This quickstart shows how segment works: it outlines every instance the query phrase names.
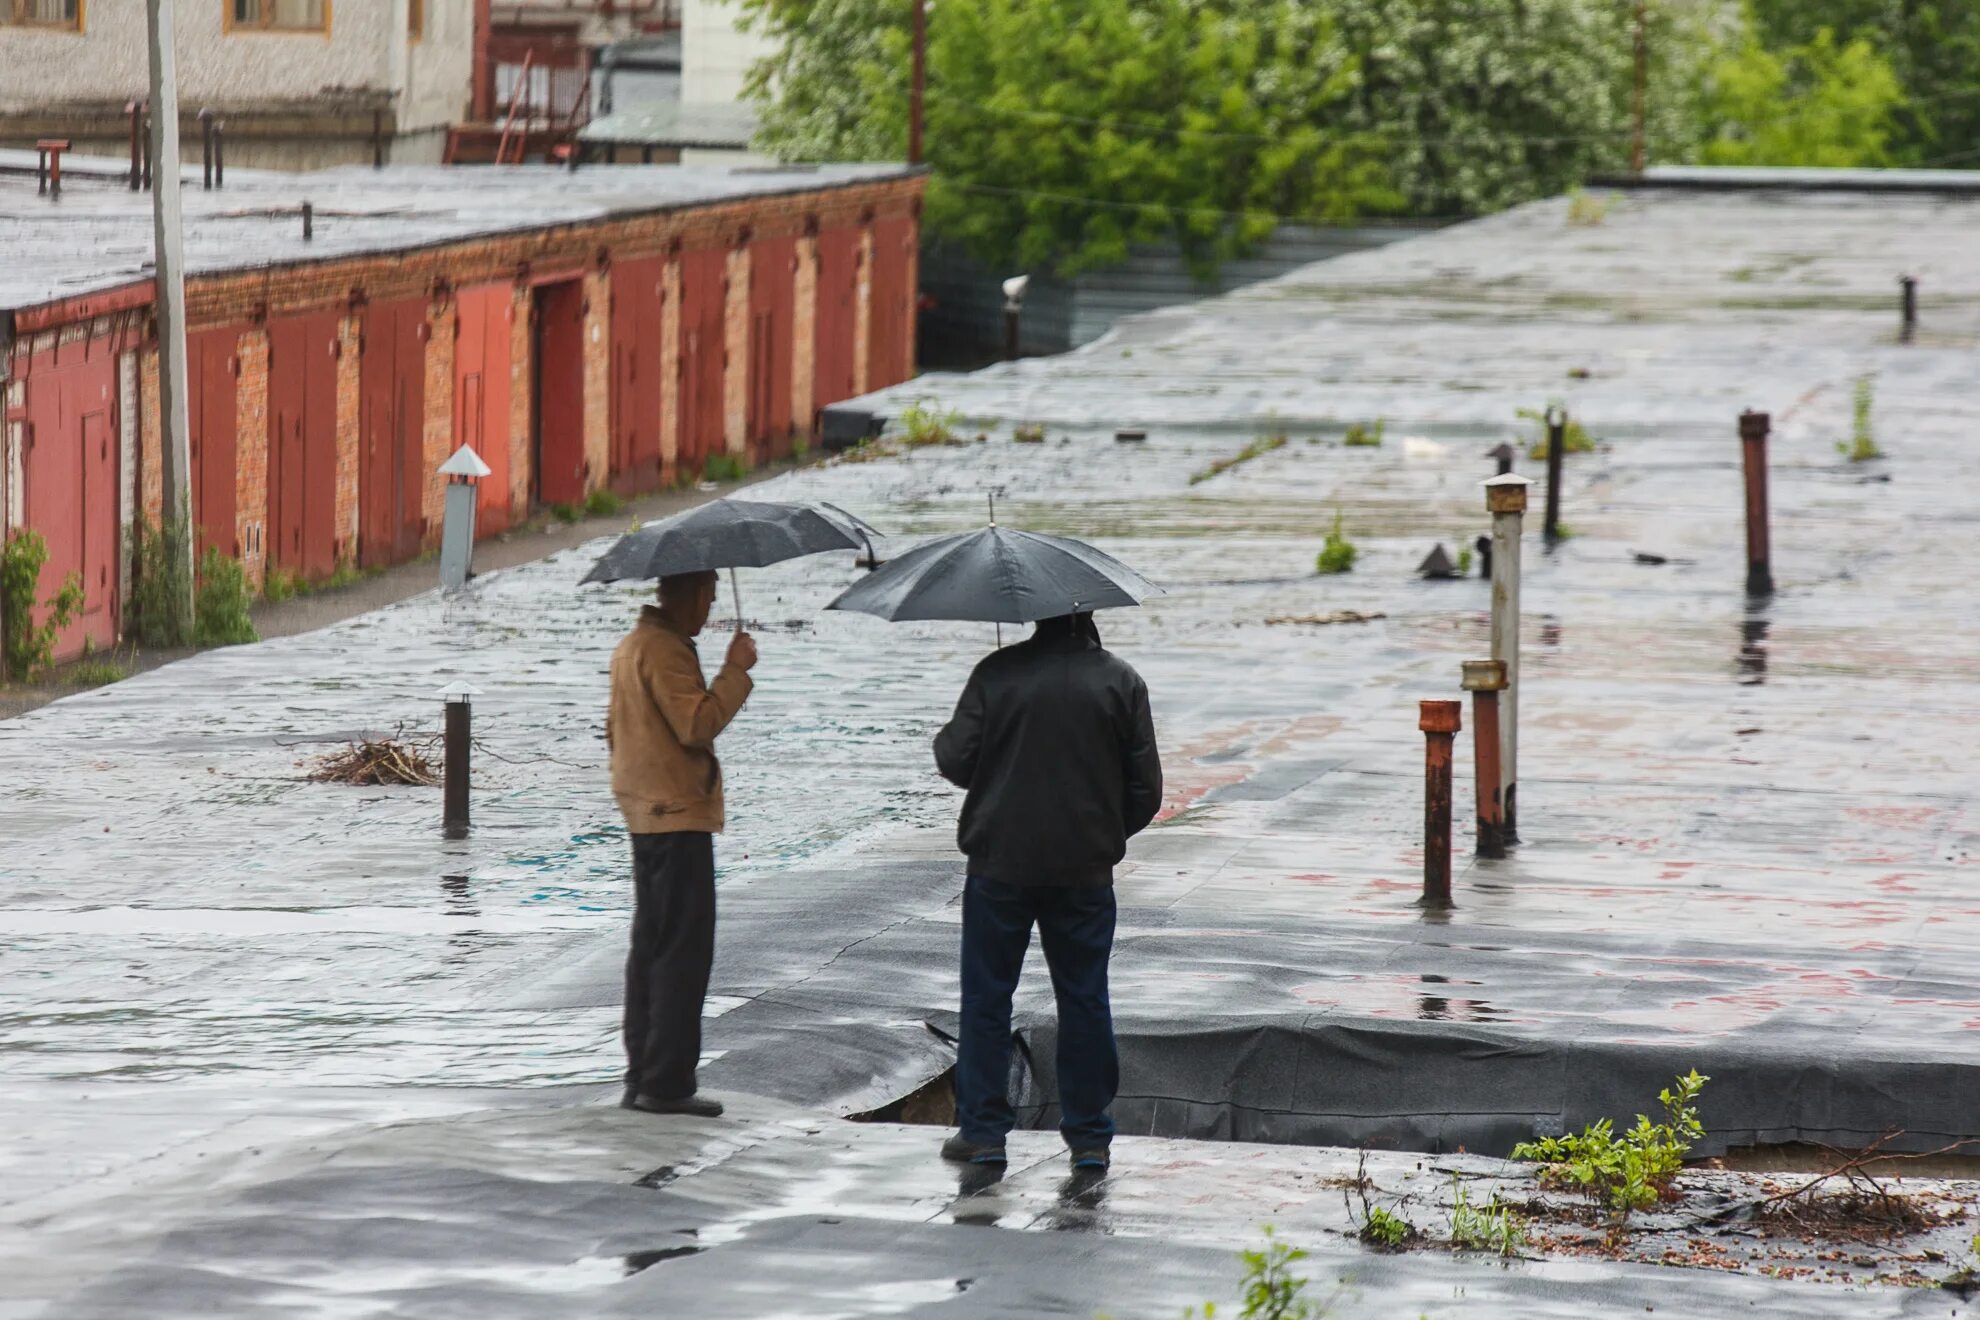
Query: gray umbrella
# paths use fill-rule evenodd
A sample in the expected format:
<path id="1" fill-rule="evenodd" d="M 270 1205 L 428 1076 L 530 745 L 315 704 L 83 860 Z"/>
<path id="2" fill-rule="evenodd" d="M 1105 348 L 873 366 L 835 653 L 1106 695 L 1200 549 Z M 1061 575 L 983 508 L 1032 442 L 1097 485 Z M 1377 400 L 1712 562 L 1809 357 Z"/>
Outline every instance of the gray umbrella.
<path id="1" fill-rule="evenodd" d="M 948 620 L 1020 623 L 1109 607 L 1135 605 L 1160 589 L 1114 558 L 1078 540 L 993 526 L 979 531 L 937 538 L 912 548 L 839 596 L 827 608 L 863 612 L 888 620 Z"/>
<path id="2" fill-rule="evenodd" d="M 594 565 L 583 582 L 653 579 L 681 573 L 730 568 L 733 588 L 735 567 L 759 567 L 810 554 L 846 549 L 862 549 L 864 524 L 838 510 L 829 515 L 803 505 L 724 498 L 642 527 L 621 537 Z M 737 590 L 737 621 L 741 627 L 741 605 Z"/>

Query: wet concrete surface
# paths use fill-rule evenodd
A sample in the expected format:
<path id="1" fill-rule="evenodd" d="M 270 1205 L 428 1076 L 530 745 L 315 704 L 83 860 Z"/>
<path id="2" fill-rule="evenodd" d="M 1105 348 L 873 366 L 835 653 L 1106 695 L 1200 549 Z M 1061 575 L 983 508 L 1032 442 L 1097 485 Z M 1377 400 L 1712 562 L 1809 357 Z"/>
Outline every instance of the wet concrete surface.
<path id="1" fill-rule="evenodd" d="M 834 501 L 906 537 L 975 526 L 993 489 L 1002 523 L 1088 536 L 1170 589 L 1100 626 L 1150 682 L 1171 790 L 1163 820 L 1130 850 L 1116 976 L 1130 1131 L 1489 1149 L 1525 1133 L 1643 1109 L 1664 1077 L 1698 1063 L 1715 1142 L 1973 1132 L 1971 1048 L 1980 1020 L 1971 757 L 1980 635 L 1966 580 L 1974 529 L 1971 371 L 1980 334 L 1973 204 L 1923 199 L 1635 196 L 1586 229 L 1550 202 L 1130 324 L 1082 353 L 896 390 L 962 410 L 988 441 L 802 471 L 764 493 Z M 188 1309 L 246 1312 L 401 1286 L 310 1227 L 322 1264 L 303 1302 L 243 1284 L 223 1231 L 234 1191 L 200 1185 L 203 1165 L 392 1123 L 611 1090 L 628 864 L 602 770 L 603 661 L 638 604 L 635 590 L 574 588 L 597 545 L 485 577 L 462 599 L 424 595 L 320 631 L 198 657 L 0 724 L 0 1050 L 1 1218 L 19 1311 L 79 1289 L 108 1307 L 133 1252 L 174 1272 Z M 991 629 L 889 624 L 819 610 L 858 570 L 825 556 L 746 575 L 745 609 L 764 651 L 756 695 L 723 744 L 731 791 L 708 1081 L 829 1114 L 876 1108 L 947 1067 L 956 923 L 955 793 L 935 778 L 926 748 Z M 1551 396 L 1563 397 L 1606 447 L 1569 459 L 1562 546 L 1528 536 L 1520 848 L 1510 861 L 1461 865 L 1448 920 L 1420 913 L 1421 698 L 1456 696 L 1458 661 L 1486 653 L 1486 585 L 1414 579 L 1420 557 L 1483 531 L 1483 454 Z M 958 1277 L 985 1251 L 1051 1295 L 844 1296 L 819 1314 L 1165 1313 L 1233 1278 L 1228 1249 L 1268 1215 L 1264 1203 L 1211 1246 L 1015 1235 L 782 1220 L 747 1258 L 672 1257 L 633 1276 L 777 1280 L 696 1313 L 781 1315 L 853 1258 L 864 1287 Z M 1635 1310 L 1632 1290 L 1693 1299 L 1694 1314 L 1815 1308 L 1789 1285 L 1575 1263 L 1514 1287 L 1496 1264 L 1352 1259 L 1378 1301 L 1405 1268 L 1498 1314 Z M 307 759 L 361 730 L 438 729 L 440 684 L 462 676 L 480 686 L 474 837 L 441 842 L 437 790 L 342 788 L 303 781 Z M 1746 600 L 1734 420 L 1741 406 L 1774 409 L 1775 596 Z M 542 1276 L 456 1277 L 422 1296 L 432 1313 L 533 1314 L 581 1285 L 567 1242 Z M 1874 372 L 1880 463 L 1843 464 L 1853 380 Z M 1034 974 L 1021 1001 L 1037 1087 L 1050 1066 L 1049 994 Z M 1312 558 L 1336 509 L 1363 556 L 1346 577 L 1313 577 Z M 63 1215 L 94 1214 L 129 1250 L 42 1245 Z M 1896 272 L 1925 271 L 1921 340 L 1896 345 Z M 1274 428 L 1293 443 L 1201 484 L 1189 476 Z M 578 1178 L 560 1146 L 515 1138 L 544 1181 Z M 1830 1288 L 1832 1310 L 1938 1305 L 1945 1294 L 1866 1297 Z M 191 1191 L 123 1215 L 133 1189 L 191 1179 Z M 1389 419 L 1381 449 L 1328 443 L 1375 415 Z M 916 1181 L 887 1173 L 872 1199 L 920 1204 Z M 1265 622 L 1347 610 L 1386 617 L 1325 627 Z M 326 1189 L 313 1216 L 334 1223 L 352 1190 Z M 1015 420 L 1043 421 L 1046 445 L 1011 444 Z M 1460 736 L 1458 802 L 1470 799 L 1468 738 Z M 915 1133 L 916 1179 L 942 1172 Z M 1115 444 L 1117 424 L 1147 426 L 1145 445 Z"/>

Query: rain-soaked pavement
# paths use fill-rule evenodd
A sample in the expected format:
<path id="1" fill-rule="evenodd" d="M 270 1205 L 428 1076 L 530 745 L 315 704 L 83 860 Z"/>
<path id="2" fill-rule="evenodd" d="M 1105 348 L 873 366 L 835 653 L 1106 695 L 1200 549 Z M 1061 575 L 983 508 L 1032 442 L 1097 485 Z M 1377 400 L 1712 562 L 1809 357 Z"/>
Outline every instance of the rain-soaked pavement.
<path id="1" fill-rule="evenodd" d="M 933 776 L 926 745 L 991 631 L 821 613 L 857 570 L 837 556 L 747 574 L 744 606 L 764 652 L 756 695 L 723 744 L 732 795 L 707 1083 L 754 1099 L 711 1129 L 615 1111 L 617 979 L 628 899 L 624 840 L 602 777 L 603 662 L 638 593 L 574 587 L 588 553 L 574 550 L 314 633 L 202 656 L 1 724 L 0 1315 L 183 1314 L 609 1314 L 669 1304 L 689 1315 L 1162 1315 L 1235 1288 L 1231 1251 L 1268 1219 L 1304 1231 L 1347 1314 L 1949 1314 L 1959 1297 L 1626 1265 L 1366 1255 L 1287 1189 L 1344 1172 L 1339 1154 L 1179 1143 L 1176 1136 L 1499 1152 L 1521 1137 L 1643 1108 L 1672 1072 L 1707 1071 L 1708 1149 L 1790 1139 L 1937 1147 L 1980 1132 L 1971 1049 L 1980 1023 L 1972 772 L 1980 619 L 1970 602 L 1980 279 L 1974 203 L 1919 198 L 1636 194 L 1586 228 L 1548 202 L 1134 323 L 1081 353 L 895 390 L 961 410 L 987 440 L 798 472 L 763 494 L 838 502 L 903 537 L 973 526 L 994 489 L 1001 523 L 1088 536 L 1170 588 L 1101 627 L 1151 683 L 1171 793 L 1123 870 L 1115 995 L 1126 1059 L 1120 1167 L 1063 1206 L 1054 1137 L 1028 1135 L 1005 1187 L 970 1191 L 931 1156 L 935 1130 L 840 1122 L 909 1092 L 947 1067 L 959 872 L 948 838 L 958 797 Z M 1420 698 L 1455 696 L 1458 661 L 1485 654 L 1486 584 L 1416 580 L 1417 559 L 1483 531 L 1481 455 L 1551 397 L 1563 397 L 1605 448 L 1569 459 L 1563 545 L 1527 540 L 1521 835 L 1513 860 L 1461 866 L 1449 919 L 1420 914 Z M 436 728 L 439 687 L 457 676 L 477 684 L 476 833 L 441 842 L 436 792 L 308 783 L 308 759 L 359 731 Z M 1773 410 L 1775 596 L 1747 600 L 1733 419 L 1743 406 Z M 1843 463 L 1854 381 L 1868 374 L 1881 461 Z M 1363 554 L 1349 576 L 1314 577 L 1313 555 L 1336 510 Z M 1916 344 L 1896 343 L 1896 273 L 1920 274 L 1924 324 Z M 1269 430 L 1292 443 L 1197 485 L 1189 477 Z M 1050 1016 L 1026 1026 L 1034 1096 L 1051 1074 Z M 1381 448 L 1341 448 L 1345 425 L 1381 416 Z M 1045 445 L 1012 443 L 1016 420 L 1044 422 Z M 1267 622 L 1343 612 L 1381 616 L 1361 623 Z"/>

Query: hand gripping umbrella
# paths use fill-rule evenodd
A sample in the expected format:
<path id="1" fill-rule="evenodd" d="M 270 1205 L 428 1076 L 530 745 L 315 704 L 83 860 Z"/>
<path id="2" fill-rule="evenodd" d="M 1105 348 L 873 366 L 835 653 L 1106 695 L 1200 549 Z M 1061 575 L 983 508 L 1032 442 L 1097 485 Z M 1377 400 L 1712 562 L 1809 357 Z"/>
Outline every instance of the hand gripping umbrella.
<path id="1" fill-rule="evenodd" d="M 723 498 L 627 533 L 602 555 L 582 581 L 587 583 L 653 579 L 683 573 L 729 569 L 735 596 L 738 632 L 742 626 L 742 611 L 735 567 L 760 567 L 811 554 L 862 547 L 865 524 L 838 510 L 828 514 L 803 505 Z"/>
<path id="2" fill-rule="evenodd" d="M 891 621 L 950 620 L 1021 623 L 1103 608 L 1135 605 L 1161 590 L 1113 557 L 1074 539 L 992 526 L 975 532 L 936 538 L 902 554 L 833 600 L 827 608 L 863 612 Z"/>

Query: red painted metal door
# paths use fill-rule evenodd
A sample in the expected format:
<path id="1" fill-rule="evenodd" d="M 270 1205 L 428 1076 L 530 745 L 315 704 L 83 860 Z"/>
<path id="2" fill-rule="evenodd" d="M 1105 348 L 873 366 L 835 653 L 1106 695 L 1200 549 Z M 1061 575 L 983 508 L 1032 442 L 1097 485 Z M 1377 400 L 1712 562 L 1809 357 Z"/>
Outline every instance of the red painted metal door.
<path id="1" fill-rule="evenodd" d="M 237 381 L 235 371 L 239 328 L 229 327 L 188 335 L 190 449 L 194 478 L 195 552 L 200 555 L 211 546 L 227 557 L 238 557 L 236 510 L 237 469 L 236 414 Z"/>
<path id="2" fill-rule="evenodd" d="M 535 465 L 538 501 L 547 505 L 577 505 L 585 497 L 584 410 L 584 355 L 585 304 L 581 280 L 543 285 L 536 290 Z"/>
<path id="3" fill-rule="evenodd" d="M 783 456 L 790 453 L 792 344 L 796 251 L 795 238 L 760 240 L 751 248 L 751 334 L 748 394 L 748 433 L 756 457 Z"/>
<path id="4" fill-rule="evenodd" d="M 852 397 L 856 393 L 854 339 L 856 324 L 860 231 L 856 229 L 825 230 L 817 238 L 818 273 L 814 355 L 814 409 Z"/>
<path id="5" fill-rule="evenodd" d="M 660 482 L 660 425 L 663 395 L 660 369 L 664 258 L 651 258 L 618 262 L 612 270 L 611 362 L 611 467 L 614 487 L 630 493 L 654 489 Z"/>
<path id="6" fill-rule="evenodd" d="M 873 260 L 867 389 L 877 389 L 907 380 L 909 372 L 908 328 L 911 323 L 913 290 L 908 284 L 915 224 L 909 217 L 880 218 L 873 223 Z"/>
<path id="7" fill-rule="evenodd" d="M 269 332 L 269 380 L 268 555 L 273 566 L 314 579 L 335 571 L 336 455 L 336 392 L 339 313 L 332 311 L 271 322 Z"/>
<path id="8" fill-rule="evenodd" d="M 360 380 L 360 428 L 359 555 L 366 567 L 397 563 L 419 552 L 423 534 L 422 481 L 425 366 L 425 306 L 419 299 L 372 305 L 365 312 Z"/>
<path id="9" fill-rule="evenodd" d="M 718 248 L 686 252 L 681 259 L 682 306 L 681 310 L 679 467 L 683 473 L 697 474 L 704 470 L 708 457 L 725 450 L 723 414 L 726 290 L 726 253 Z"/>
<path id="10" fill-rule="evenodd" d="M 454 449 L 469 443 L 492 471 L 478 483 L 476 536 L 486 536 L 505 530 L 510 522 L 510 463 L 509 459 L 511 335 L 514 314 L 513 285 L 495 281 L 459 290 L 456 298 L 457 328 L 455 371 Z"/>
<path id="11" fill-rule="evenodd" d="M 117 572 L 118 498 L 115 428 L 110 425 L 115 393 L 115 356 L 107 343 L 99 341 L 33 357 L 26 378 L 26 426 L 23 457 L 23 514 L 27 526 L 42 534 L 48 553 L 38 580 L 37 604 L 58 593 L 73 573 L 85 592 L 83 610 L 55 639 L 55 656 L 61 660 L 78 654 L 86 641 L 103 648 L 116 640 L 119 581 Z M 45 611 L 37 607 L 36 621 L 45 621 Z"/>

